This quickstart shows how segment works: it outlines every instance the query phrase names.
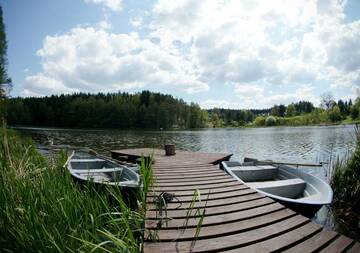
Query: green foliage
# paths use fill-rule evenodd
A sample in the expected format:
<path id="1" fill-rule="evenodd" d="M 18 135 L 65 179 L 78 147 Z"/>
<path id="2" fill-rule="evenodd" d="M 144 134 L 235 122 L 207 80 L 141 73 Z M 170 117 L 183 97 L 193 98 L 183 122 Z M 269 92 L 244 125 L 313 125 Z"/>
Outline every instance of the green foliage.
<path id="1" fill-rule="evenodd" d="M 265 120 L 266 118 L 262 116 L 258 116 L 260 117 L 256 117 L 254 122 L 255 126 L 265 126 Z"/>
<path id="2" fill-rule="evenodd" d="M 70 95 L 64 95 L 39 98 L 15 98 L 9 100 L 8 113 L 8 123 L 12 125 L 26 125 L 37 126 L 101 128 L 121 128 L 125 129 L 134 128 L 157 129 L 161 128 L 166 129 L 175 127 L 182 128 L 195 128 L 204 127 L 208 121 L 207 116 L 207 112 L 203 110 L 196 104 L 187 105 L 183 100 L 176 99 L 171 96 L 147 91 L 135 94 L 121 93 L 116 93 L 104 94 L 100 93 L 95 95 L 82 93 Z"/>
<path id="3" fill-rule="evenodd" d="M 286 106 L 281 104 L 279 105 L 274 105 L 272 109 L 271 110 L 270 114 L 273 116 L 282 117 L 284 117 L 286 109 Z"/>
<path id="4" fill-rule="evenodd" d="M 292 117 L 296 115 L 296 110 L 294 104 L 291 104 L 287 106 L 286 111 L 286 116 L 288 117 Z"/>
<path id="5" fill-rule="evenodd" d="M 81 187 L 74 182 L 69 174 L 62 167 L 67 157 L 65 151 L 48 162 L 39 154 L 30 140 L 21 138 L 13 132 L 2 129 L 0 133 L 0 225 L 1 229 L 0 238 L 0 251 L 9 252 L 91 252 L 96 249 L 96 252 L 139 252 L 143 234 L 146 192 L 141 191 L 138 200 L 142 203 L 137 211 L 130 208 L 123 199 L 123 195 L 117 187 L 95 188 L 91 183 Z M 143 163 L 141 170 L 148 173 L 143 175 L 145 189 L 148 189 L 151 182 L 151 172 L 145 168 Z"/>
<path id="6" fill-rule="evenodd" d="M 268 126 L 275 126 L 277 121 L 276 122 L 276 118 L 273 116 L 268 116 L 265 121 L 265 125 Z"/>
<path id="7" fill-rule="evenodd" d="M 352 105 L 350 110 L 351 112 L 351 118 L 354 119 L 358 119 L 360 116 L 360 99 L 358 98 L 357 98 L 354 104 L 355 105 Z"/>
<path id="8" fill-rule="evenodd" d="M 357 119 L 359 116 L 359 108 L 358 108 L 354 106 L 353 106 L 351 110 L 351 118 L 353 119 Z"/>
<path id="9" fill-rule="evenodd" d="M 360 221 L 360 150 L 360 135 L 359 128 L 356 126 L 356 146 L 354 152 L 342 160 L 338 158 L 334 162 L 332 167 L 331 186 L 333 190 L 333 205 L 335 208 L 335 212 L 342 222 L 346 223 L 346 227 L 351 228 L 346 232 L 351 236 L 359 236 L 360 229 L 358 225 Z"/>
<path id="10" fill-rule="evenodd" d="M 340 106 L 336 105 L 329 111 L 329 117 L 330 121 L 335 122 L 340 121 L 342 118 L 341 112 L 339 107 Z"/>
<path id="11" fill-rule="evenodd" d="M 215 109 L 208 110 L 209 117 L 213 126 L 214 127 L 233 126 L 231 127 L 243 126 L 250 123 L 254 120 L 254 115 L 257 114 L 262 114 L 269 111 L 269 109 L 259 110 L 243 110 L 229 109 L 225 109 L 213 108 Z"/>

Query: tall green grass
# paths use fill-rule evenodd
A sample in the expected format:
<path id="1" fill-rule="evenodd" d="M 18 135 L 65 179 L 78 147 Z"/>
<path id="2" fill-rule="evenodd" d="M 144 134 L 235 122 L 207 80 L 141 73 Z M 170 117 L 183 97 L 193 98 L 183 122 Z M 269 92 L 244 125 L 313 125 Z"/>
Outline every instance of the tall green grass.
<path id="1" fill-rule="evenodd" d="M 151 186 L 152 175 L 151 170 L 143 161 L 141 168 L 144 186 L 136 195 L 137 208 L 131 208 L 119 188 L 115 187 L 94 188 L 91 184 L 83 186 L 77 185 L 63 167 L 67 157 L 64 151 L 50 161 L 38 153 L 31 140 L 25 139 L 14 132 L 1 128 L 0 134 L 0 252 L 7 252 L 140 252 L 143 239 L 143 235 L 146 193 Z"/>
<path id="2" fill-rule="evenodd" d="M 355 129 L 356 146 L 354 152 L 343 159 L 336 158 L 332 167 L 331 185 L 334 193 L 333 208 L 338 219 L 347 227 L 349 231 L 343 231 L 353 237 L 360 239 L 360 230 L 359 226 L 360 222 L 360 131 L 357 125 Z"/>

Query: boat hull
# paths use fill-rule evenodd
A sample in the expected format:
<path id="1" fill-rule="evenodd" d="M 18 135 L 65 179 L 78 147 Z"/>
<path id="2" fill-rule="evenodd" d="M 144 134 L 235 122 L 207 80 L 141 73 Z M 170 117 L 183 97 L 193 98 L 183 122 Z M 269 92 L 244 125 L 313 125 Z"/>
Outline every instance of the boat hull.
<path id="1" fill-rule="evenodd" d="M 324 205 L 331 203 L 333 194 L 331 188 L 326 182 L 312 175 L 289 166 L 282 165 L 277 167 L 277 173 L 269 166 L 257 165 L 253 163 L 242 163 L 231 161 L 233 162 L 223 162 L 222 167 L 225 171 L 238 180 L 259 192 L 277 201 L 287 207 L 310 218 Z M 276 177 L 274 177 L 274 173 L 276 173 Z"/>
<path id="2" fill-rule="evenodd" d="M 308 218 L 312 218 L 320 209 L 323 205 L 321 204 L 317 205 L 315 204 L 297 203 L 281 200 L 268 196 L 271 198 L 290 209 L 298 213 L 300 213 Z"/>

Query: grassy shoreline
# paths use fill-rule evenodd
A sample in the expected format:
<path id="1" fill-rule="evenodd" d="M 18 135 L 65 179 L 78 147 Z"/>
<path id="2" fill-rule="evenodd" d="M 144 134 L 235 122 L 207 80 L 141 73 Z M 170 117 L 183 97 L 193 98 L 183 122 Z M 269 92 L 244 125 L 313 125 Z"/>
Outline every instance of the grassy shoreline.
<path id="1" fill-rule="evenodd" d="M 145 188 L 138 193 L 137 200 L 139 204 L 135 210 L 129 207 L 119 189 L 114 187 L 106 187 L 100 190 L 95 188 L 90 184 L 82 187 L 75 183 L 70 176 L 62 167 L 66 159 L 66 154 L 63 152 L 49 162 L 39 154 L 31 140 L 21 137 L 14 130 L 5 130 L 3 127 L 0 131 L 0 204 L 0 226 L 2 231 L 0 235 L 0 251 L 7 252 L 111 252 L 115 251 L 126 252 L 140 252 L 143 234 L 146 194 L 151 182 L 151 174 L 144 165 L 140 168 L 144 177 Z"/>

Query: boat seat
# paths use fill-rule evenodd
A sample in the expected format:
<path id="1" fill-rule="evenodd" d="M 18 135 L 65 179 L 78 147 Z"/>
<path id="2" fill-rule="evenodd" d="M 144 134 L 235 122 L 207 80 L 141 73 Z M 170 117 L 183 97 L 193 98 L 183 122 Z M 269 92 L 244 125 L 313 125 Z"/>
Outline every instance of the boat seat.
<path id="1" fill-rule="evenodd" d="M 109 182 L 111 181 L 111 177 L 108 174 L 104 173 L 93 173 L 89 172 L 91 173 L 79 173 L 79 175 L 86 178 L 90 178 L 94 180 L 96 182 Z"/>
<path id="2" fill-rule="evenodd" d="M 290 198 L 297 198 L 301 197 L 303 193 L 306 186 L 306 182 L 303 180 L 299 178 L 295 178 L 293 179 L 279 180 L 275 181 L 259 182 L 255 182 L 247 183 L 247 185 L 251 187 L 265 192 L 283 197 Z"/>
<path id="3" fill-rule="evenodd" d="M 239 166 L 231 167 L 231 171 L 239 178 L 243 181 L 246 182 L 258 181 L 271 180 L 277 177 L 278 173 L 278 168 L 270 165 L 265 165 L 263 166 Z"/>

